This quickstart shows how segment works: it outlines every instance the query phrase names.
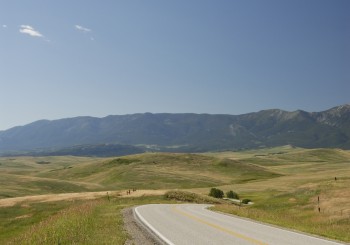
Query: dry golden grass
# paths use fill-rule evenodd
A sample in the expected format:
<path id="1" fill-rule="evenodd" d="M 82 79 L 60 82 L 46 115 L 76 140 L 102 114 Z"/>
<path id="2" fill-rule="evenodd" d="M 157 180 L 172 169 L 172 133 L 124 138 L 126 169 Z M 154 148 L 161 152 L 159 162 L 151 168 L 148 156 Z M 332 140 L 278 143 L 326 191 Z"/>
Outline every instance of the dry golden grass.
<path id="1" fill-rule="evenodd" d="M 256 203 L 250 207 L 239 208 L 230 206 L 218 206 L 219 210 L 279 225 L 349 242 L 350 240 L 350 193 L 349 189 L 350 183 L 350 151 L 339 150 L 335 149 L 293 149 L 290 151 L 286 150 L 282 153 L 278 153 L 271 150 L 264 154 L 260 151 L 258 155 L 250 152 L 241 154 L 231 153 L 237 159 L 263 166 L 268 170 L 283 174 L 280 177 L 245 183 L 240 183 L 232 185 L 226 185 L 219 187 L 225 191 L 232 189 L 240 194 L 241 198 L 250 198 Z M 207 193 L 209 188 L 200 188 L 194 190 L 199 193 Z M 230 157 L 230 153 L 226 152 L 224 157 Z M 320 201 L 318 204 L 318 197 Z"/>
<path id="2" fill-rule="evenodd" d="M 288 146 L 255 151 L 212 153 L 196 155 L 192 154 L 157 154 L 153 153 L 136 155 L 120 158 L 96 159 L 67 157 L 0 159 L 0 188 L 2 197 L 15 196 L 15 198 L 0 199 L 0 207 L 18 205 L 24 206 L 33 203 L 52 202 L 60 200 L 83 200 L 107 197 L 107 190 L 110 197 L 129 197 L 136 198 L 140 197 L 146 200 L 149 195 L 163 195 L 167 190 L 176 189 L 183 189 L 200 194 L 207 195 L 211 187 L 218 187 L 225 192 L 232 190 L 238 193 L 240 197 L 252 199 L 255 204 L 248 207 L 240 208 L 230 205 L 222 205 L 218 207 L 220 210 L 296 229 L 346 241 L 350 241 L 349 233 L 350 225 L 350 151 L 331 149 L 303 149 Z M 15 217 L 18 221 L 32 218 L 20 212 Z M 126 189 L 141 188 L 149 190 L 138 190 L 126 196 Z M 38 164 L 38 162 L 51 162 L 46 164 Z M 127 198 L 117 198 L 127 202 Z M 320 196 L 320 204 L 317 203 Z M 317 207 L 321 209 L 320 214 Z"/>
<path id="3" fill-rule="evenodd" d="M 22 205 L 23 207 L 28 206 L 28 203 L 37 203 L 52 202 L 65 201 L 88 200 L 92 200 L 97 199 L 103 197 L 108 198 L 108 196 L 112 198 L 118 197 L 123 198 L 135 197 L 150 196 L 160 196 L 165 194 L 168 190 L 138 190 L 134 191 L 130 190 L 130 194 L 126 194 L 128 190 L 123 190 L 119 191 L 88 192 L 72 193 L 51 194 L 41 195 L 36 195 L 20 197 L 0 199 L 0 207 L 9 207 L 17 205 Z"/>

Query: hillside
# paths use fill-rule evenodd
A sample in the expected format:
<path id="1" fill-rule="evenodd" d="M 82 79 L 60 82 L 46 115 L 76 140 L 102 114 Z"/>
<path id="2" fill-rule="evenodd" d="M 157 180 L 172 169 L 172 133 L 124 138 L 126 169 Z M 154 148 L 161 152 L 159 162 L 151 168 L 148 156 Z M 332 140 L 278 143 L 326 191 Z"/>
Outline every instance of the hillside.
<path id="1" fill-rule="evenodd" d="M 100 208 L 87 220 L 84 215 L 76 221 L 79 225 L 89 220 L 93 220 L 97 233 L 101 233 L 102 226 L 111 213 L 116 213 L 120 218 L 118 223 L 123 223 L 120 214 L 122 208 L 149 203 L 167 203 L 176 201 L 166 199 L 162 195 L 169 190 L 177 194 L 176 203 L 200 195 L 207 196 L 211 187 L 217 187 L 226 192 L 230 190 L 236 191 L 242 199 L 251 199 L 255 205 L 241 206 L 228 204 L 216 205 L 215 210 L 230 213 L 293 229 L 341 240 L 346 242 L 350 241 L 349 231 L 350 195 L 348 188 L 350 181 L 350 151 L 335 149 L 305 149 L 289 146 L 273 148 L 234 152 L 213 152 L 201 154 L 161 153 L 148 153 L 112 158 L 96 158 L 65 156 L 27 157 L 0 157 L 0 231 L 0 244 L 7 244 L 9 240 L 24 235 L 21 241 L 27 241 L 29 234 L 38 234 L 37 230 L 42 231 L 41 221 L 49 222 L 54 221 L 72 226 L 72 219 L 55 215 L 59 209 L 67 213 L 66 207 L 77 207 L 68 215 L 74 219 L 81 205 L 97 203 Z M 128 195 L 125 191 L 133 188 L 138 190 Z M 51 227 L 53 223 L 44 223 L 46 227 Z M 93 202 L 83 200 L 99 198 Z M 11 242 L 9 244 L 21 244 L 24 242 Z M 48 235 L 57 234 L 49 230 Z M 320 205 L 322 213 L 317 210 Z M 98 216 L 104 221 L 99 222 Z M 107 213 L 105 204 L 109 207 Z M 61 230 L 55 227 L 54 231 Z M 146 195 L 158 195 L 153 197 Z M 320 197 L 320 203 L 316 202 Z M 81 233 L 80 227 L 77 233 Z M 115 232 L 102 233 L 110 234 Z"/>
<path id="2" fill-rule="evenodd" d="M 350 105 L 343 105 L 321 112 L 310 112 L 300 111 L 289 112 L 275 109 L 240 115 L 179 114 L 153 114 L 149 113 L 115 116 L 108 116 L 103 118 L 83 117 L 56 120 L 52 121 L 42 120 L 24 126 L 16 127 L 0 132 L 0 151 L 18 151 L 48 148 L 63 148 L 78 145 L 121 144 L 142 146 L 153 150 L 186 152 L 197 152 L 213 150 L 223 150 L 244 149 L 279 146 L 288 144 L 300 147 L 312 148 L 321 147 L 350 149 Z"/>
<path id="3" fill-rule="evenodd" d="M 133 188 L 142 189 L 158 189 L 195 188 L 248 182 L 279 177 L 281 175 L 268 170 L 262 167 L 247 163 L 228 159 L 220 159 L 215 157 L 192 154 L 168 153 L 145 153 L 117 158 L 92 158 L 65 156 L 31 157 L 0 158 L 0 190 L 0 198 L 39 194 L 110 190 L 120 190 Z"/>

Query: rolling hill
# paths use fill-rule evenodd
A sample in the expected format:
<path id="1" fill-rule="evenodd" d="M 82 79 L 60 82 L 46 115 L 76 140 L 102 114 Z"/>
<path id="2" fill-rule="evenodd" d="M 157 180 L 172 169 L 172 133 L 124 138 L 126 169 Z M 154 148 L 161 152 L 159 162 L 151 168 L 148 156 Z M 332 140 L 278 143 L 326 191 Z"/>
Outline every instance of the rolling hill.
<path id="1" fill-rule="evenodd" d="M 116 144 L 140 146 L 147 149 L 162 151 L 185 152 L 197 152 L 217 150 L 232 150 L 279 146 L 287 144 L 306 148 L 337 148 L 350 149 L 350 105 L 343 105 L 321 112 L 307 112 L 299 110 L 291 112 L 275 109 L 240 115 L 181 114 L 171 114 L 167 113 L 155 114 L 149 113 L 139 114 L 108 116 L 103 118 L 85 117 L 70 118 L 51 121 L 47 120 L 40 120 L 24 126 L 15 127 L 4 131 L 0 131 L 0 152 L 19 151 L 28 151 L 40 149 L 73 147 L 79 145 L 93 145 Z"/>

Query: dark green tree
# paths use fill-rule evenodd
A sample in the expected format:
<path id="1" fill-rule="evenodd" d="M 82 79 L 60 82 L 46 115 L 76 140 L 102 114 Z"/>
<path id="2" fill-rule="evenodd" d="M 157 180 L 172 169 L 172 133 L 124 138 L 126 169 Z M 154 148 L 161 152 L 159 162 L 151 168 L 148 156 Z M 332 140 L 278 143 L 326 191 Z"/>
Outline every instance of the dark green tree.
<path id="1" fill-rule="evenodd" d="M 216 188 L 211 188 L 210 193 L 209 191 L 209 196 L 211 196 L 217 198 L 223 198 L 224 194 L 225 193 L 221 190 Z"/>
<path id="2" fill-rule="evenodd" d="M 243 204 L 247 204 L 252 201 L 249 199 L 243 199 L 242 202 Z"/>
<path id="3" fill-rule="evenodd" d="M 230 191 L 226 192 L 226 197 L 228 198 L 235 199 L 239 199 L 239 197 L 237 193 L 232 191 L 231 189 Z"/>

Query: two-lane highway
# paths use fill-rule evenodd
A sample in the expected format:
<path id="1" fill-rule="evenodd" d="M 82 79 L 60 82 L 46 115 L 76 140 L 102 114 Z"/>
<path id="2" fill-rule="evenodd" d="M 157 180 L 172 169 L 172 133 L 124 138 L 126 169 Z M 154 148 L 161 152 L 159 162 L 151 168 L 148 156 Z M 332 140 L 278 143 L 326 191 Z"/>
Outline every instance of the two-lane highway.
<path id="1" fill-rule="evenodd" d="M 139 220 L 147 226 L 159 237 L 168 244 L 173 244 L 180 245 L 187 244 L 191 245 L 200 244 L 200 245 L 229 244 L 243 245 L 247 244 L 266 245 L 264 244 L 293 245 L 334 245 L 338 243 L 290 231 L 235 217 L 214 212 L 206 209 L 209 205 L 195 204 L 181 204 L 177 205 L 165 204 L 150 204 L 135 208 L 135 214 Z"/>

